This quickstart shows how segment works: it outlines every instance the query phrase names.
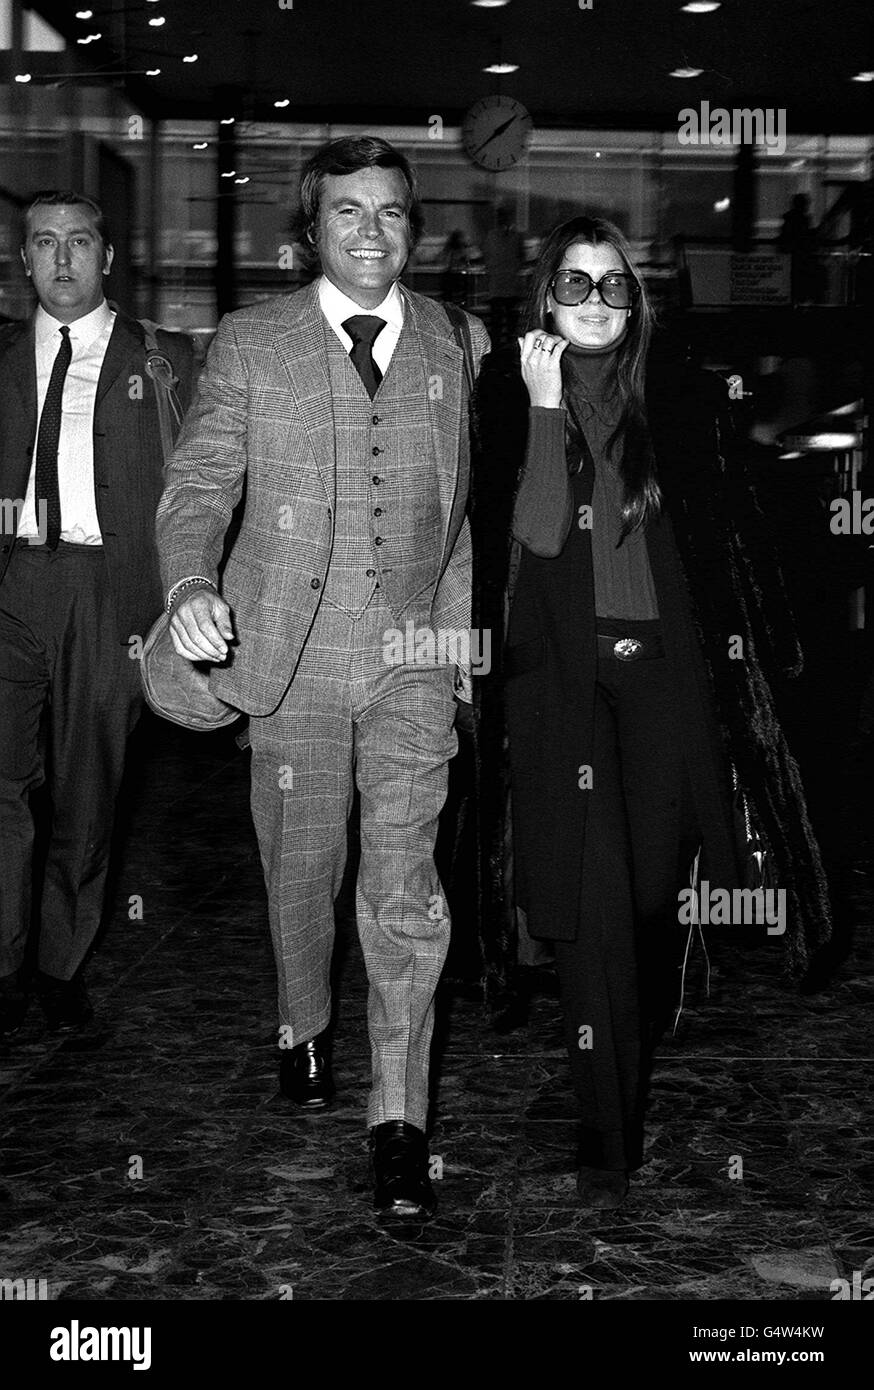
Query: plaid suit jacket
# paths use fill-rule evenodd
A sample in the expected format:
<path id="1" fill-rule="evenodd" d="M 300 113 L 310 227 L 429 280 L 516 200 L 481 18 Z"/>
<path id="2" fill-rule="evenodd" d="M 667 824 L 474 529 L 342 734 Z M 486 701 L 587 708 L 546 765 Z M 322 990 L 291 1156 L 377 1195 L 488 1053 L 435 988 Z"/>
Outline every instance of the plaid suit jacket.
<path id="1" fill-rule="evenodd" d="M 227 665 L 212 672 L 210 684 L 216 695 L 250 714 L 268 714 L 278 706 L 293 675 L 319 604 L 332 552 L 336 469 L 332 404 L 323 318 L 316 285 L 224 316 L 208 355 L 196 403 L 188 414 L 166 474 L 166 486 L 157 514 L 157 541 L 166 589 L 187 576 L 202 575 L 217 583 L 224 538 L 234 508 L 246 489 L 242 522 L 222 576 L 221 590 L 232 610 L 237 641 Z M 463 358 L 444 310 L 438 304 L 402 287 L 406 315 L 411 315 L 423 349 L 425 377 L 435 388 L 428 393 L 442 522 L 442 552 L 431 614 L 432 625 L 460 629 L 470 626 L 471 553 L 466 511 L 469 477 L 468 403 Z M 469 318 L 476 370 L 489 343 L 480 320 Z"/>

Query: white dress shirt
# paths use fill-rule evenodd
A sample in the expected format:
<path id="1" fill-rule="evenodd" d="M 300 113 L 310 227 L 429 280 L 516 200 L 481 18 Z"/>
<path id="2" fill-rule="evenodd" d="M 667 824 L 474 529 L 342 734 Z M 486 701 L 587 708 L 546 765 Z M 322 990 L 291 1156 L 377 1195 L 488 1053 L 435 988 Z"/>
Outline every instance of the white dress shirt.
<path id="1" fill-rule="evenodd" d="M 381 373 L 385 375 L 402 329 L 404 316 L 404 303 L 396 281 L 392 286 L 382 303 L 374 309 L 363 309 L 322 274 L 318 283 L 319 305 L 327 321 L 348 354 L 352 349 L 352 340 L 341 324 L 352 316 L 365 314 L 382 318 L 386 321 L 375 340 L 372 349 L 373 360 Z"/>
<path id="2" fill-rule="evenodd" d="M 97 385 L 116 316 L 105 300 L 96 309 L 70 324 L 71 359 L 64 382 L 62 401 L 62 417 L 58 454 L 58 475 L 61 510 L 61 538 L 65 541 L 89 545 L 102 545 L 102 538 L 97 515 L 94 480 L 93 424 Z M 38 422 L 41 415 L 54 362 L 61 343 L 61 323 L 39 306 L 34 319 Z M 39 532 L 35 510 L 35 486 L 37 429 L 33 459 L 18 535 L 23 538 L 38 538 Z"/>

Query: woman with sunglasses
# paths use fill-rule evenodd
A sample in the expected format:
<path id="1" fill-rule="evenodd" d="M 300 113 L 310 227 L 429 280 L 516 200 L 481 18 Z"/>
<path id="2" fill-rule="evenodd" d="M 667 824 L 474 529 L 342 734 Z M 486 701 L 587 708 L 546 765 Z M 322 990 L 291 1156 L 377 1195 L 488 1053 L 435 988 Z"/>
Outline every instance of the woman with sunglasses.
<path id="1" fill-rule="evenodd" d="M 479 802 L 487 991 L 497 1003 L 511 973 L 518 908 L 532 938 L 553 942 L 572 1077 L 583 1115 L 577 1185 L 582 1202 L 597 1209 L 620 1205 L 628 1189 L 628 1173 L 642 1163 L 644 1102 L 651 1052 L 677 1000 L 686 933 L 677 902 L 694 860 L 712 887 L 737 888 L 743 872 L 732 805 L 731 761 L 757 813 L 789 904 L 790 929 L 780 946 L 796 974 L 830 933 L 828 893 L 799 778 L 774 712 L 768 678 L 800 671 L 800 656 L 762 517 L 748 488 L 724 463 L 725 383 L 651 348 L 653 312 L 624 235 L 608 221 L 579 216 L 548 235 L 534 269 L 523 338 L 485 359 L 476 391 L 477 453 L 473 475 L 474 626 L 492 629 L 492 670 L 473 685 L 478 710 Z M 513 873 L 508 874 L 507 789 L 512 810 Z"/>

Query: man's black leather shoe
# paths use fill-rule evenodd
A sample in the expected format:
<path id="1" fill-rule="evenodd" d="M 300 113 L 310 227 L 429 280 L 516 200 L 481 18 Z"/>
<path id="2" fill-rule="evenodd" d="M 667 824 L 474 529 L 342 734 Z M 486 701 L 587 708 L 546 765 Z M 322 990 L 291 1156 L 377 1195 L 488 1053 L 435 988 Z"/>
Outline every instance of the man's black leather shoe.
<path id="1" fill-rule="evenodd" d="M 82 978 L 76 977 L 69 981 L 63 981 L 39 972 L 36 978 L 37 994 L 50 1031 L 54 1033 L 74 1031 L 87 1025 L 93 1020 L 94 1012 Z"/>
<path id="2" fill-rule="evenodd" d="M 309 1110 L 324 1109 L 333 1097 L 334 1090 L 328 1054 L 327 1033 L 323 1032 L 315 1038 L 292 1048 L 282 1057 L 280 1065 L 280 1093 L 302 1108 Z"/>
<path id="3" fill-rule="evenodd" d="M 19 1031 L 26 1015 L 28 1004 L 27 995 L 20 985 L 17 972 L 7 976 L 0 978 L 0 1039 L 9 1039 Z"/>
<path id="4" fill-rule="evenodd" d="M 427 1219 L 433 1215 L 437 1204 L 428 1173 L 428 1144 L 424 1132 L 406 1121 L 394 1120 L 375 1126 L 371 1131 L 371 1150 L 375 1183 L 374 1206 L 381 1215 L 402 1219 Z"/>

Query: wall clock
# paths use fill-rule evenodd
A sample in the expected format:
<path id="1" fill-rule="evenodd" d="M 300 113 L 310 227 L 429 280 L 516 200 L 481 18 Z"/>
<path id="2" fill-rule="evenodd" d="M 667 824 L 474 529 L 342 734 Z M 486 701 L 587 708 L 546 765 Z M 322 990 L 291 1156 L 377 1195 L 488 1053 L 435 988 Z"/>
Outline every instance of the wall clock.
<path id="1" fill-rule="evenodd" d="M 470 108 L 465 117 L 462 128 L 462 139 L 465 152 L 472 161 L 480 167 L 494 172 L 513 167 L 523 155 L 533 124 L 531 116 L 522 104 L 508 96 L 493 96 L 481 99 Z"/>

